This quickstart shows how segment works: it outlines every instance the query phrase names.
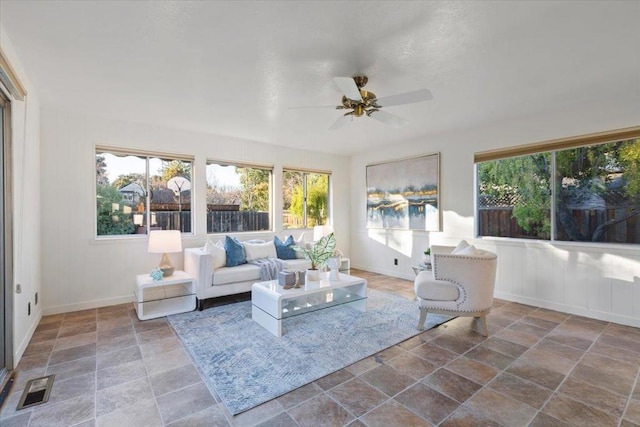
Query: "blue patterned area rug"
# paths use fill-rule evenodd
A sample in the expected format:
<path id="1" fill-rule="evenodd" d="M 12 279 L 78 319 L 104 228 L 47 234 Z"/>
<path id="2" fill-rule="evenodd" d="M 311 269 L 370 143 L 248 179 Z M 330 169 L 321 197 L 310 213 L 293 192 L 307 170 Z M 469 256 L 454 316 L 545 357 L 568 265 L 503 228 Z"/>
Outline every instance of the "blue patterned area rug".
<path id="1" fill-rule="evenodd" d="M 204 310 L 169 316 L 168 320 L 204 374 L 209 388 L 219 396 L 229 411 L 235 415 L 334 372 L 420 333 L 416 328 L 418 317 L 417 303 L 396 295 L 369 289 L 366 313 L 347 306 L 338 306 L 285 319 L 282 338 L 277 338 L 251 319 L 251 302 L 247 301 Z M 450 317 L 428 314 L 425 330 L 447 321 Z"/>

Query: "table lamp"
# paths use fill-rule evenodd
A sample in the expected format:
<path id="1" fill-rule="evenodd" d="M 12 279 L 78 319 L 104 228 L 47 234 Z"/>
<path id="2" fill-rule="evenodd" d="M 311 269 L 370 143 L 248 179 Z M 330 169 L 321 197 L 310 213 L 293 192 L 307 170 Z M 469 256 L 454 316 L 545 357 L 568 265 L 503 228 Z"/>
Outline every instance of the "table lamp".
<path id="1" fill-rule="evenodd" d="M 182 251 L 181 234 L 179 230 L 155 230 L 150 232 L 149 236 L 148 249 L 148 253 L 163 253 L 159 267 L 162 270 L 164 278 L 173 275 L 175 269 L 167 253 L 174 253 Z"/>

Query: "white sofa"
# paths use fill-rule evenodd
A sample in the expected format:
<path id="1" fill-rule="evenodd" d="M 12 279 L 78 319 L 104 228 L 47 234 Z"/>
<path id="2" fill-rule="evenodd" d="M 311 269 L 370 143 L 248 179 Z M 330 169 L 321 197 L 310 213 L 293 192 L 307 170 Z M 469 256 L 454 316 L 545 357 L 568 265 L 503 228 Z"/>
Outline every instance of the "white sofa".
<path id="1" fill-rule="evenodd" d="M 213 256 L 203 248 L 186 248 L 184 252 L 184 271 L 196 280 L 197 297 L 199 310 L 203 310 L 203 303 L 205 299 L 241 293 L 250 291 L 253 283 L 260 281 L 260 268 L 252 264 L 244 264 L 232 267 L 226 267 L 214 268 Z M 305 259 L 292 259 L 290 260 L 282 260 L 286 269 L 303 270 L 310 268 L 310 262 Z"/>

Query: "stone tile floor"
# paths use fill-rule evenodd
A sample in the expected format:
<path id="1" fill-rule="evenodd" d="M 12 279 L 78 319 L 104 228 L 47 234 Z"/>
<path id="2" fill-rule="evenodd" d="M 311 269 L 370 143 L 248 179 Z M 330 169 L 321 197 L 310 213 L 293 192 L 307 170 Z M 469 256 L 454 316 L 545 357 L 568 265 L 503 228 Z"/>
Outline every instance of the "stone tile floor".
<path id="1" fill-rule="evenodd" d="M 18 367 L 18 379 L 0 413 L 2 427 L 27 426 L 254 426 L 500 426 L 587 426 L 640 426 L 640 329 L 628 327 L 504 301 L 496 301 L 488 320 L 490 336 L 486 339 L 470 331 L 470 319 L 458 318 L 233 418 L 215 396 L 209 392 L 185 350 L 164 318 L 140 322 L 130 304 L 43 317 Z M 27 380 L 50 373 L 57 374 L 49 403 L 18 411 L 14 410 Z M 391 292 L 413 299 L 412 282 L 352 269 L 352 274 L 368 278 L 370 288 Z"/>

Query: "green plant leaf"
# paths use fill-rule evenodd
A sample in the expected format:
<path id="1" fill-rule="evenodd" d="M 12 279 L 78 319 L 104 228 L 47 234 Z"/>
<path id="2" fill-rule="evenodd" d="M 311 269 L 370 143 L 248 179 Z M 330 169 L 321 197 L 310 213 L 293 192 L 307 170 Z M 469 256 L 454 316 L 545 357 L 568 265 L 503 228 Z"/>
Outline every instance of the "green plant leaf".
<path id="1" fill-rule="evenodd" d="M 304 248 L 297 246 L 293 246 L 293 249 L 297 251 L 302 251 L 306 259 L 308 259 L 311 263 L 311 269 L 317 269 L 323 266 L 329 258 L 333 255 L 336 244 L 334 233 L 328 235 L 323 237 L 310 248 Z"/>

